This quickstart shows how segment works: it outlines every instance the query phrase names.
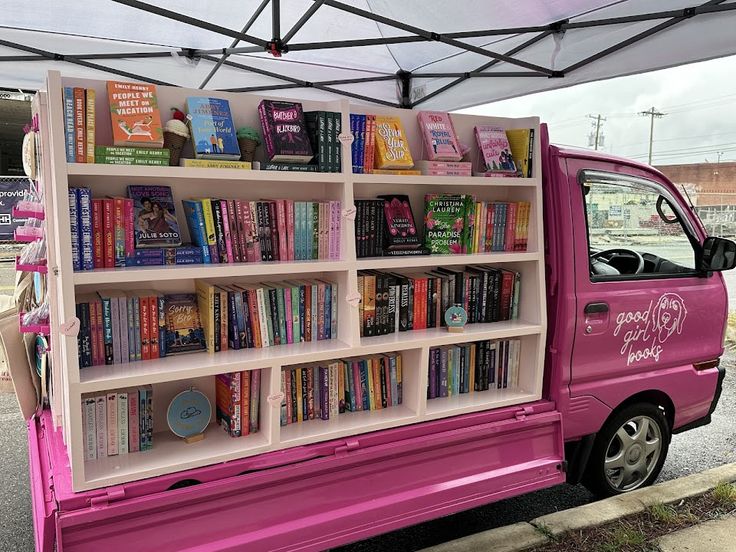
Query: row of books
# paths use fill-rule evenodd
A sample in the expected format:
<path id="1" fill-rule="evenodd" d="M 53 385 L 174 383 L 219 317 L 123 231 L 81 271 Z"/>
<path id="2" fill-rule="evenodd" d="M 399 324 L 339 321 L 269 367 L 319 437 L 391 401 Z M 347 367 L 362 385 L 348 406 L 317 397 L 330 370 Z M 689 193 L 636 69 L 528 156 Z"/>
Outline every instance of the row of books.
<path id="1" fill-rule="evenodd" d="M 337 336 L 338 287 L 336 283 L 322 280 L 299 280 L 268 284 L 222 284 L 206 280 L 195 280 L 197 301 L 208 351 L 212 353 L 229 349 L 257 348 L 287 344 L 331 339 Z"/>
<path id="2" fill-rule="evenodd" d="M 253 201 L 234 199 L 218 199 L 204 198 L 183 200 L 187 224 L 193 243 L 202 248 L 204 262 L 208 264 L 288 260 L 338 260 L 340 256 L 340 234 L 342 213 L 340 201 L 295 201 L 288 199 Z"/>
<path id="3" fill-rule="evenodd" d="M 175 354 L 201 350 L 206 346 L 197 308 L 196 297 L 191 294 L 164 295 L 154 290 L 104 290 L 97 293 L 81 294 L 76 297 L 76 314 L 81 324 L 77 335 L 79 368 L 102 365 L 108 365 L 155 359 Z"/>
<path id="4" fill-rule="evenodd" d="M 86 461 L 149 450 L 153 447 L 153 388 L 149 385 L 144 387 L 126 389 L 98 394 L 86 394 L 82 396 L 82 425 L 84 433 L 84 457 Z"/>
<path id="5" fill-rule="evenodd" d="M 216 421 L 232 438 L 259 432 L 260 391 L 261 387 L 261 369 L 256 370 L 221 374 L 216 375 L 215 391 L 216 397 Z"/>
<path id="6" fill-rule="evenodd" d="M 369 271 L 358 271 L 358 291 L 362 297 L 359 306 L 359 316 L 361 323 L 361 337 L 369 337 L 398 332 L 445 326 L 444 314 L 452 305 L 462 305 L 468 316 L 467 323 L 485 323 L 517 319 L 520 299 L 521 273 L 482 265 L 470 266 L 465 269 L 439 267 L 428 272 L 404 275 L 395 272 Z"/>
<path id="7" fill-rule="evenodd" d="M 65 145 L 67 163 L 95 163 L 95 90 L 78 87 L 65 87 L 63 91 L 64 113 Z"/>
<path id="8" fill-rule="evenodd" d="M 292 367 L 281 371 L 281 391 L 284 397 L 281 404 L 281 415 L 280 422 L 282 426 L 315 419 L 330 420 L 345 412 L 370 411 L 401 405 L 403 396 L 401 353 L 388 353 L 363 358 L 341 359 L 325 364 L 317 364 Z"/>
<path id="9" fill-rule="evenodd" d="M 487 340 L 477 342 L 431 348 L 429 352 L 429 364 L 427 394 L 428 399 L 447 397 L 493 389 L 518 388 L 521 339 L 507 339 L 505 340 Z"/>
<path id="10" fill-rule="evenodd" d="M 457 194 L 427 194 L 425 198 L 424 221 L 425 228 L 424 245 L 432 254 L 461 254 L 487 252 L 526 251 L 528 242 L 528 231 L 530 216 L 530 202 L 478 202 L 473 195 Z"/>

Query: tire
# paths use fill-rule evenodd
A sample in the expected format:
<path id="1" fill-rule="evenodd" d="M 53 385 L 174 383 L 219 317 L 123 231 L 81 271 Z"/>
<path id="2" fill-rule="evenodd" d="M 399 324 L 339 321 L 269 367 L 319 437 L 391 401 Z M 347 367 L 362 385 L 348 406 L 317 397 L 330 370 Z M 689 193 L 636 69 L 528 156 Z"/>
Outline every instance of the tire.
<path id="1" fill-rule="evenodd" d="M 635 403 L 624 408 L 609 419 L 598 434 L 590 455 L 583 480 L 583 484 L 598 497 L 608 497 L 618 495 L 651 485 L 659 475 L 667 455 L 671 436 L 671 430 L 662 410 L 656 405 L 649 403 Z"/>

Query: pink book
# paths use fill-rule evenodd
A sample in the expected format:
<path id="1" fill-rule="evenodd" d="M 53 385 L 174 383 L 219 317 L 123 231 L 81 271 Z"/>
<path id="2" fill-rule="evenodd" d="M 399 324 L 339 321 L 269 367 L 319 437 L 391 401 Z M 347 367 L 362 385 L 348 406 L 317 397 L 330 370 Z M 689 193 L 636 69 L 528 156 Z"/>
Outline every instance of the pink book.
<path id="1" fill-rule="evenodd" d="M 254 433 L 259 431 L 260 384 L 260 370 L 251 370 L 250 403 L 250 432 Z"/>
<path id="2" fill-rule="evenodd" d="M 472 176 L 471 171 L 457 170 L 453 170 L 429 169 L 427 170 L 423 170 L 422 173 L 423 175 L 436 176 Z"/>
<path id="3" fill-rule="evenodd" d="M 230 230 L 230 223 L 228 209 L 226 200 L 220 200 L 220 208 L 222 219 L 223 230 L 226 248 L 227 263 L 233 263 L 235 262 L 233 250 L 232 236 Z"/>
<path id="4" fill-rule="evenodd" d="M 134 255 L 135 248 L 134 239 L 134 204 L 133 199 L 127 198 L 123 200 L 123 224 L 125 235 L 125 256 L 130 257 Z"/>
<path id="5" fill-rule="evenodd" d="M 128 436 L 129 452 L 138 452 L 140 448 L 139 417 L 139 395 L 137 389 L 130 389 L 128 393 Z"/>
<path id="6" fill-rule="evenodd" d="M 448 113 L 431 111 L 420 111 L 417 115 L 420 128 L 422 134 L 424 147 L 427 155 L 427 159 L 433 161 L 460 161 L 462 158 L 462 153 L 457 138 L 452 121 Z"/>
<path id="7" fill-rule="evenodd" d="M 513 251 L 514 247 L 515 233 L 518 203 L 510 202 L 507 207 L 507 215 L 505 231 L 505 244 L 504 251 Z"/>
<path id="8" fill-rule="evenodd" d="M 322 260 L 326 260 L 328 257 L 327 253 L 328 223 L 326 208 L 329 204 L 321 201 L 318 205 L 318 259 Z"/>
<path id="9" fill-rule="evenodd" d="M 330 242 L 330 260 L 340 260 L 340 218 L 341 216 L 340 201 L 330 201 L 331 222 L 330 227 L 330 234 L 329 238 Z"/>
<path id="10" fill-rule="evenodd" d="M 295 260 L 295 255 L 294 251 L 295 247 L 294 242 L 294 204 L 293 200 L 285 199 L 286 211 L 286 220 L 288 241 L 287 244 L 287 259 L 291 261 Z"/>
<path id="11" fill-rule="evenodd" d="M 281 199 L 275 200 L 277 215 L 278 246 L 279 250 L 279 260 L 288 260 L 288 238 L 286 218 L 286 209 L 285 200 Z"/>
<path id="12" fill-rule="evenodd" d="M 246 210 L 246 223 L 247 221 L 246 234 L 247 238 L 252 245 L 248 245 L 249 251 L 249 256 L 252 255 L 254 263 L 261 260 L 261 249 L 258 232 L 257 231 L 258 224 L 256 202 L 254 201 L 250 201 Z M 252 247 L 252 254 L 250 250 Z"/>
<path id="13" fill-rule="evenodd" d="M 364 168 L 364 172 L 369 173 L 373 171 L 375 160 L 375 144 L 376 126 L 375 115 L 367 115 L 368 136 L 368 140 L 366 143 L 366 150 L 368 154 Z"/>
<path id="14" fill-rule="evenodd" d="M 247 208 L 247 202 L 238 199 L 234 200 L 236 216 L 236 222 L 238 227 L 240 255 L 243 262 L 251 262 L 252 258 L 249 258 L 246 243 L 245 212 Z"/>
<path id="15" fill-rule="evenodd" d="M 95 366 L 99 365 L 99 350 L 97 336 L 96 315 L 97 303 L 94 301 L 89 301 L 89 315 L 90 325 L 89 325 L 91 340 L 91 345 L 92 365 Z"/>
<path id="16" fill-rule="evenodd" d="M 282 289 L 284 297 L 284 309 L 286 314 L 285 319 L 286 330 L 287 336 L 287 343 L 290 344 L 294 343 L 293 334 L 293 323 L 291 313 L 292 313 L 291 292 L 291 288 L 287 287 Z"/>
<path id="17" fill-rule="evenodd" d="M 104 254 L 103 231 L 104 224 L 103 215 L 103 199 L 92 199 L 92 224 L 93 246 L 93 264 L 94 268 L 104 268 Z"/>
<path id="18" fill-rule="evenodd" d="M 485 125 L 480 125 L 475 127 L 476 140 L 479 148 L 481 161 L 482 165 L 481 169 L 487 171 L 503 173 L 516 173 L 516 168 L 512 157 L 511 150 L 505 130 L 501 127 Z"/>

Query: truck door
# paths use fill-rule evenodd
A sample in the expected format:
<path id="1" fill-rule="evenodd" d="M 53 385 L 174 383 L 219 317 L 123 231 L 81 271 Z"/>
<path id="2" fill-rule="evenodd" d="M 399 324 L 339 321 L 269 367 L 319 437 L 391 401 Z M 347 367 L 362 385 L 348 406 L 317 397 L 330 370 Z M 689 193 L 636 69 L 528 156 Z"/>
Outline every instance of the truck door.
<path id="1" fill-rule="evenodd" d="M 705 236 L 693 219 L 694 215 L 671 184 L 655 174 L 639 168 L 599 161 L 567 158 L 568 180 L 574 231 L 573 245 L 575 258 L 576 320 L 570 379 L 570 396 L 594 396 L 614 409 L 623 394 L 650 375 L 678 367 L 692 368 L 693 363 L 719 358 L 722 351 L 722 337 L 727 301 L 721 274 L 706 275 L 695 270 L 700 246 Z"/>

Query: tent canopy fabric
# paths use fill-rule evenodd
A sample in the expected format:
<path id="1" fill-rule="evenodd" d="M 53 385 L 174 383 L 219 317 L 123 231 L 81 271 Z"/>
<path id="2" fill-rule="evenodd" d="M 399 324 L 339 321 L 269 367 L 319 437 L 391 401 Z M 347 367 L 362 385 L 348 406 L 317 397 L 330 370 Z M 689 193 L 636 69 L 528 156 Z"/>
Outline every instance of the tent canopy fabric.
<path id="1" fill-rule="evenodd" d="M 22 3 L 0 0 L 0 87 L 33 90 L 42 87 L 46 71 L 54 68 L 69 76 L 143 81 L 194 88 L 259 92 L 270 95 L 321 99 L 347 97 L 354 101 L 426 109 L 451 110 L 546 90 L 736 54 L 736 0 L 457 0 L 453 2 L 426 0 L 237 0 L 223 2 L 111 0 Z"/>

